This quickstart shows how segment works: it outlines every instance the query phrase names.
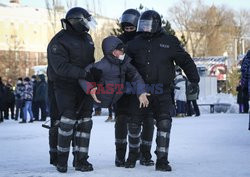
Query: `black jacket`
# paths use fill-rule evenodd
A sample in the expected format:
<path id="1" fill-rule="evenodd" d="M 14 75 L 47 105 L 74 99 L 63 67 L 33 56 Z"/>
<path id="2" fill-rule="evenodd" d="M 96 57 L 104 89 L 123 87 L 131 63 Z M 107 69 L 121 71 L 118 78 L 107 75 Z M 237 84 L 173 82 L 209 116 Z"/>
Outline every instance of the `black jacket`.
<path id="1" fill-rule="evenodd" d="M 14 91 L 12 85 L 8 84 L 6 86 L 6 103 L 13 104 L 15 103 L 15 98 Z"/>
<path id="2" fill-rule="evenodd" d="M 35 95 L 36 95 L 35 99 L 32 100 L 37 101 L 44 101 L 42 102 L 46 101 L 47 84 L 45 80 L 45 76 L 43 75 L 39 75 L 40 80 L 38 83 L 37 81 L 36 90 L 34 90 Z"/>
<path id="3" fill-rule="evenodd" d="M 88 33 L 80 34 L 76 34 L 70 31 L 62 30 L 56 34 L 50 42 L 47 49 L 48 59 L 48 67 L 47 72 L 49 80 L 54 81 L 61 81 L 59 80 L 70 82 L 77 82 L 77 79 L 84 78 L 86 74 L 84 68 L 89 64 L 95 62 L 94 55 L 94 44 L 91 37 Z"/>
<path id="4" fill-rule="evenodd" d="M 4 108 L 6 103 L 6 94 L 7 96 L 6 92 L 7 94 L 6 87 L 0 80 L 0 110 L 1 112 Z"/>
<path id="5" fill-rule="evenodd" d="M 248 91 L 246 87 L 241 87 L 243 86 L 239 85 L 236 87 L 236 91 L 238 92 L 237 97 L 237 103 L 240 104 L 247 104 L 248 100 Z"/>
<path id="6" fill-rule="evenodd" d="M 126 87 L 125 79 L 125 75 L 128 75 L 131 80 L 130 81 L 135 83 L 136 87 L 134 91 L 138 95 L 142 94 L 142 93 L 146 92 L 144 82 L 134 66 L 130 64 L 131 58 L 125 56 L 124 60 L 120 60 L 116 58 L 111 54 L 117 45 L 122 41 L 117 38 L 112 36 L 105 39 L 102 46 L 104 56 L 99 62 L 90 65 L 86 68 L 86 72 L 89 72 L 90 68 L 94 67 L 98 69 L 102 70 L 102 75 L 101 79 L 99 83 L 103 86 L 104 90 L 103 89 L 104 93 L 98 89 L 97 97 L 101 102 L 100 107 L 108 107 L 112 104 L 116 103 L 125 91 L 125 85 Z M 83 80 L 80 80 L 80 84 L 83 89 L 87 92 L 93 87 Z M 123 87 L 117 88 L 118 85 Z"/>
<path id="7" fill-rule="evenodd" d="M 133 40 L 128 42 L 128 46 L 127 51 L 129 56 L 133 59 L 131 63 L 135 66 L 141 75 L 146 84 L 155 84 L 159 83 L 163 84 L 165 88 L 170 89 L 170 86 L 173 81 L 175 77 L 175 64 L 181 67 L 184 71 L 190 82 L 198 83 L 200 79 L 197 71 L 196 66 L 188 53 L 181 47 L 180 43 L 176 37 L 165 33 L 162 31 L 150 38 L 146 38 L 140 35 Z"/>

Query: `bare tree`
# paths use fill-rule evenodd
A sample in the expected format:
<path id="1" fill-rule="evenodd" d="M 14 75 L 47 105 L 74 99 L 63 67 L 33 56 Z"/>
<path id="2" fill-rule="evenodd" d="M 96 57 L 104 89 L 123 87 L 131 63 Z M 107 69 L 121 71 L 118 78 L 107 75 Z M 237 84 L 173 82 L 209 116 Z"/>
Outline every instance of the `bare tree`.
<path id="1" fill-rule="evenodd" d="M 178 29 L 181 33 L 181 35 L 186 36 L 186 39 L 189 44 L 190 42 L 190 45 L 186 47 L 189 48 L 190 51 L 193 56 L 197 55 L 196 54 L 196 46 L 193 44 L 195 43 L 194 40 L 198 40 L 199 41 L 203 37 L 199 35 L 195 36 L 199 39 L 193 39 L 192 36 L 193 33 L 192 26 L 190 26 L 190 22 L 193 20 L 194 16 L 193 12 L 195 11 L 194 9 L 194 5 L 192 1 L 188 1 L 182 0 L 180 2 L 171 8 L 170 9 L 170 15 L 172 16 L 172 20 Z"/>
<path id="2" fill-rule="evenodd" d="M 226 47 L 228 43 L 232 43 L 232 39 L 235 34 L 235 28 L 236 24 L 234 18 L 234 12 L 224 6 L 217 7 L 213 5 L 212 6 L 208 6 L 199 1 L 194 2 L 186 0 L 181 0 L 179 4 L 177 4 L 170 9 L 170 13 L 173 19 L 173 21 L 182 35 L 184 34 L 188 43 L 187 48 L 193 56 L 222 55 L 226 51 Z"/>
<path id="3" fill-rule="evenodd" d="M 78 0 L 68 0 L 66 1 L 67 9 L 73 8 L 71 7 L 76 7 L 78 3 Z"/>
<path id="4" fill-rule="evenodd" d="M 237 48 L 238 50 L 241 54 L 245 54 L 247 48 L 250 49 L 250 43 L 249 45 L 250 39 L 250 14 L 248 10 L 245 10 L 243 9 L 238 12 L 236 12 L 236 20 L 237 26 L 236 35 L 235 37 L 238 43 L 237 44 L 238 48 Z"/>
<path id="5" fill-rule="evenodd" d="M 47 8 L 49 21 L 51 25 L 53 33 L 54 34 L 56 33 L 58 28 L 60 25 L 60 19 L 62 16 L 63 13 L 64 15 L 65 9 L 60 0 L 45 0 L 46 8 Z M 69 5 L 71 4 L 69 3 L 68 3 Z"/>

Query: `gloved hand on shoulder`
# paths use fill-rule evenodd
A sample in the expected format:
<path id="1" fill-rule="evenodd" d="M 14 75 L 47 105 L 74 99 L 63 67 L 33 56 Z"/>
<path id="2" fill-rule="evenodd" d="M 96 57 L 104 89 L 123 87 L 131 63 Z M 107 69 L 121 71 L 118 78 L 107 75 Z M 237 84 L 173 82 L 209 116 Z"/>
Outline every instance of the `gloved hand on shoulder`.
<path id="1" fill-rule="evenodd" d="M 86 78 L 85 79 L 90 82 L 99 82 L 102 76 L 102 70 L 98 69 L 94 67 L 92 68 L 91 68 L 89 72 L 86 73 Z"/>

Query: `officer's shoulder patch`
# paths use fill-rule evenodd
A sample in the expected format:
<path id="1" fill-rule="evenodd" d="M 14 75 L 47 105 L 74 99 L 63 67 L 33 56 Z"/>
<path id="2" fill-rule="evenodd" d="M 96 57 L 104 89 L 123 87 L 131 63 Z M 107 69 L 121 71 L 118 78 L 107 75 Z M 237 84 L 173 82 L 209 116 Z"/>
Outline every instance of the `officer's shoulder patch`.
<path id="1" fill-rule="evenodd" d="M 57 44 L 53 44 L 51 47 L 51 51 L 53 54 L 57 54 L 59 49 L 58 45 Z"/>
<path id="2" fill-rule="evenodd" d="M 160 43 L 160 48 L 170 48 L 170 45 L 169 45 L 165 43 Z"/>

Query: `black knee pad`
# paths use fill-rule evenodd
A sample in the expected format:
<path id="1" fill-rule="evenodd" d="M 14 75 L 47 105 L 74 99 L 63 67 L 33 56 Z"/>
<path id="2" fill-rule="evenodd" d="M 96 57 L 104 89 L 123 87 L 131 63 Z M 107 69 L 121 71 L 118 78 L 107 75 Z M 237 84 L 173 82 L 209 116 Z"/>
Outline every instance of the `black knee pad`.
<path id="1" fill-rule="evenodd" d="M 128 119 L 128 117 L 124 115 L 125 116 L 120 115 L 122 116 L 118 116 L 116 117 L 115 128 L 117 128 L 125 126 L 127 127 Z"/>
<path id="2" fill-rule="evenodd" d="M 74 124 L 65 124 L 67 123 L 60 122 L 59 127 L 60 129 L 67 132 L 72 130 L 74 128 Z"/>
<path id="3" fill-rule="evenodd" d="M 172 123 L 172 119 L 162 119 L 164 120 L 159 120 L 161 121 L 157 122 L 157 126 L 158 130 L 166 132 L 170 132 L 171 127 Z"/>
<path id="4" fill-rule="evenodd" d="M 82 118 L 78 124 L 79 127 L 80 125 L 80 128 L 83 132 L 90 133 L 93 125 L 93 122 L 91 118 L 83 118 L 83 120 Z"/>
<path id="5" fill-rule="evenodd" d="M 132 135 L 139 135 L 141 131 L 141 126 L 139 124 L 133 123 L 129 123 L 128 126 L 129 133 Z"/>

